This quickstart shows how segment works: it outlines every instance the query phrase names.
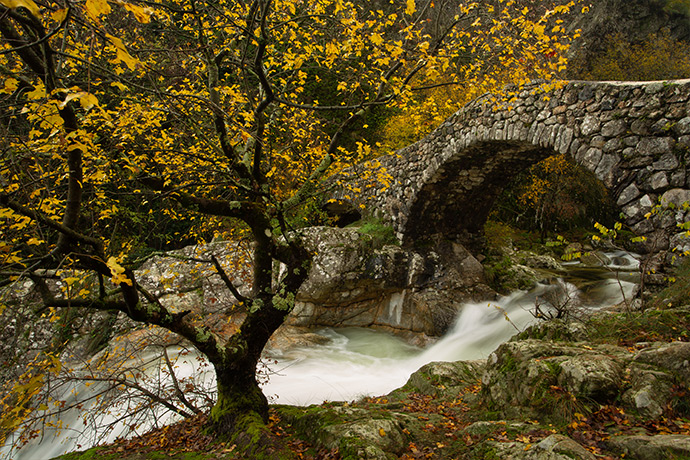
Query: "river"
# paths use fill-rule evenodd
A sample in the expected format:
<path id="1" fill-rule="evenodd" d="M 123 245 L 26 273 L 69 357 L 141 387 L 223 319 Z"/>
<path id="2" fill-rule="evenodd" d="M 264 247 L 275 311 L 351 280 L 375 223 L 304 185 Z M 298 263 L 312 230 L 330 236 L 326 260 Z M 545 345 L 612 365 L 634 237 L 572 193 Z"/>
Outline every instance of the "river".
<path id="1" fill-rule="evenodd" d="M 636 258 L 626 253 L 618 252 L 607 255 L 610 262 L 604 268 L 587 268 L 575 263 L 569 265 L 567 273 L 529 291 L 518 291 L 497 300 L 465 304 L 460 311 L 451 330 L 434 344 L 424 348 L 415 347 L 392 335 L 375 330 L 358 328 L 324 329 L 313 331 L 327 339 L 324 344 L 294 348 L 284 352 L 274 352 L 266 357 L 266 364 L 261 373 L 267 380 L 262 389 L 272 403 L 306 405 L 330 401 L 349 401 L 365 396 L 383 395 L 405 384 L 410 375 L 424 364 L 435 361 L 469 360 L 486 358 L 496 347 L 537 320 L 531 312 L 538 297 L 543 299 L 551 290 L 565 295 L 585 309 L 596 309 L 615 304 L 631 297 L 639 269 Z M 61 399 L 80 401 L 81 406 L 41 420 L 42 434 L 17 451 L 13 446 L 15 441 L 12 437 L 0 451 L 0 459 L 29 460 L 46 460 L 65 453 L 112 441 L 119 436 L 141 434 L 153 426 L 173 422 L 177 416 L 161 408 L 141 408 L 142 400 L 132 397 L 131 393 L 121 392 L 107 413 L 94 410 L 107 386 L 103 383 L 72 382 L 61 389 Z M 214 386 L 213 374 L 208 365 L 194 352 L 170 348 L 168 352 L 181 384 L 192 381 L 201 394 L 211 394 Z M 160 350 L 152 350 L 134 358 L 131 365 L 139 370 L 153 386 L 170 385 L 170 378 L 160 357 Z"/>

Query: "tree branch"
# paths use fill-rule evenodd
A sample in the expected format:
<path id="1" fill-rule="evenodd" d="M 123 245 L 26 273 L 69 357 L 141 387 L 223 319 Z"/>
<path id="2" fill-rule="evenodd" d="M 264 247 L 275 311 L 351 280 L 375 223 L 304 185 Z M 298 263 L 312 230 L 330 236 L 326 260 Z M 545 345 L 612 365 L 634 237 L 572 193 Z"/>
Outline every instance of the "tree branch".
<path id="1" fill-rule="evenodd" d="M 271 8 L 272 0 L 267 0 L 261 13 L 260 27 L 261 29 L 261 35 L 259 39 L 259 45 L 255 56 L 254 65 L 254 72 L 258 76 L 261 90 L 264 94 L 264 98 L 258 105 L 255 112 L 256 131 L 254 149 L 254 155 L 252 167 L 253 177 L 258 184 L 265 183 L 265 178 L 261 170 L 261 164 L 264 146 L 265 116 L 265 111 L 274 100 L 274 93 L 272 87 L 267 78 L 263 66 L 263 60 L 265 53 L 268 39 L 266 29 L 266 20 Z"/>
<path id="2" fill-rule="evenodd" d="M 93 247 L 96 254 L 103 254 L 103 245 L 101 240 L 90 237 L 74 230 L 63 223 L 57 222 L 42 214 L 18 203 L 10 199 L 9 195 L 5 194 L 0 194 L 0 205 L 4 206 L 11 209 L 16 212 L 33 220 L 42 223 L 74 240 L 84 243 Z"/>
<path id="3" fill-rule="evenodd" d="M 239 292 L 235 287 L 232 282 L 229 278 L 221 265 L 215 255 L 212 255 L 211 259 L 219 275 L 227 287 L 236 299 L 241 303 L 246 303 L 247 299 L 239 293 Z"/>

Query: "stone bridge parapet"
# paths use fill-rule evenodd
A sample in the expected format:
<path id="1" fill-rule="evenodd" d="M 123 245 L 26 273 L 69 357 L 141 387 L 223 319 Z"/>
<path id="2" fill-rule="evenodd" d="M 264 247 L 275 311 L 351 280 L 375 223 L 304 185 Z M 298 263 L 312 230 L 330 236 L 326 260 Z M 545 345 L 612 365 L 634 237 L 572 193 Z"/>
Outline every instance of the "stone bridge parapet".
<path id="1" fill-rule="evenodd" d="M 567 154 L 593 173 L 603 182 L 622 211 L 624 223 L 638 235 L 648 237 L 642 251 L 658 253 L 668 250 L 669 246 L 683 248 L 682 233 L 676 226 L 690 217 L 679 205 L 690 200 L 690 181 L 686 169 L 690 153 L 690 79 L 665 82 L 593 82 L 575 81 L 546 85 L 534 83 L 518 89 L 507 88 L 507 96 L 501 98 L 487 94 L 466 105 L 425 138 L 390 155 L 379 157 L 378 162 L 392 180 L 389 187 L 361 181 L 348 185 L 359 192 L 340 190 L 334 197 L 349 199 L 392 224 L 404 245 L 438 234 L 472 247 L 501 191 L 520 172 L 541 160 L 556 153 Z M 658 202 L 676 204 L 676 210 L 645 217 Z"/>

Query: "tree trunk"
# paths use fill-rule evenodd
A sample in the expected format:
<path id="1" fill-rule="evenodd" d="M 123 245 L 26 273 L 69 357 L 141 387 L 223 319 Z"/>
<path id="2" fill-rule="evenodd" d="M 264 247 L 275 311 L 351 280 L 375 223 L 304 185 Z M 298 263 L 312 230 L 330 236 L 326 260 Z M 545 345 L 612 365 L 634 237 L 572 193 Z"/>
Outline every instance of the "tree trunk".
<path id="1" fill-rule="evenodd" d="M 275 309 L 271 304 L 272 296 L 263 296 L 268 305 L 248 315 L 240 328 L 240 332 L 231 338 L 225 346 L 225 353 L 213 360 L 217 383 L 217 401 L 211 411 L 209 419 L 209 430 L 215 435 L 229 440 L 243 450 L 254 449 L 268 442 L 266 423 L 268 422 L 268 401 L 260 388 L 256 379 L 256 369 L 264 347 L 273 333 L 282 323 L 287 312 Z"/>
<path id="2" fill-rule="evenodd" d="M 253 366 L 247 362 L 241 370 L 236 363 L 227 366 L 215 365 L 215 369 L 217 381 L 217 401 L 210 413 L 210 427 L 213 432 L 222 435 L 232 435 L 245 431 L 253 424 L 264 425 L 268 419 L 268 402 L 259 386 L 255 376 L 256 362 Z"/>

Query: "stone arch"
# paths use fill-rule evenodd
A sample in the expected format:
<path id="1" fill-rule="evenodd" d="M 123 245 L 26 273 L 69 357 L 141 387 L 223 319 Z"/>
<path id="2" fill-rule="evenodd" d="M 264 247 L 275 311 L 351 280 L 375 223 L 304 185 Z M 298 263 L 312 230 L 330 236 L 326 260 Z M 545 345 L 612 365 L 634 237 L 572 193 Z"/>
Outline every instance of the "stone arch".
<path id="1" fill-rule="evenodd" d="M 404 244 L 412 244 L 416 241 L 439 234 L 470 247 L 477 246 L 476 237 L 481 235 L 483 226 L 496 200 L 504 188 L 516 174 L 555 153 L 550 149 L 519 141 L 479 141 L 468 147 L 438 167 L 432 174 L 430 178 L 418 191 L 410 208 L 409 215 L 403 230 Z"/>
<path id="2" fill-rule="evenodd" d="M 510 177 L 532 164 L 555 153 L 567 154 L 601 180 L 623 213 L 623 221 L 638 235 L 648 237 L 647 252 L 659 253 L 668 250 L 679 233 L 676 224 L 690 219 L 690 213 L 685 211 L 650 219 L 644 218 L 659 200 L 672 201 L 675 205 L 690 197 L 690 182 L 686 167 L 690 159 L 690 80 L 669 82 L 565 82 L 549 89 L 537 83 L 512 89 L 513 93 L 503 100 L 487 94 L 470 103 L 447 120 L 429 136 L 393 154 L 379 158 L 380 165 L 391 177 L 391 187 L 361 185 L 356 201 L 392 224 L 401 240 L 407 244 L 419 236 L 441 233 L 460 242 L 471 242 L 478 236 L 493 201 Z"/>

